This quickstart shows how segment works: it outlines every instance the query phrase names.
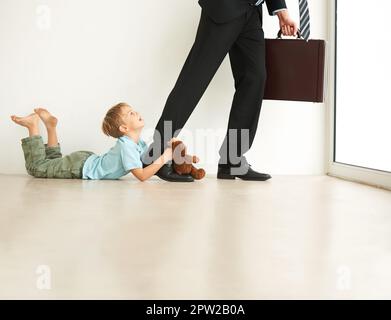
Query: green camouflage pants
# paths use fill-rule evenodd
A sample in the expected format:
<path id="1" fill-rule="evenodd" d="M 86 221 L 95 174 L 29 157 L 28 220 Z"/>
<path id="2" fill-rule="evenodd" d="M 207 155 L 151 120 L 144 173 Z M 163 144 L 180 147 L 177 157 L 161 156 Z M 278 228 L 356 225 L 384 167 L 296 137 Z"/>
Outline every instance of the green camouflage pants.
<path id="1" fill-rule="evenodd" d="M 95 153 L 88 151 L 80 151 L 74 152 L 66 156 L 62 157 L 60 146 L 60 144 L 55 147 L 47 147 L 47 144 L 44 144 L 41 136 L 35 136 L 22 139 L 22 147 L 25 159 L 25 166 L 29 174 L 38 178 L 49 178 L 72 179 L 82 179 L 82 170 L 84 163 L 90 155 Z"/>

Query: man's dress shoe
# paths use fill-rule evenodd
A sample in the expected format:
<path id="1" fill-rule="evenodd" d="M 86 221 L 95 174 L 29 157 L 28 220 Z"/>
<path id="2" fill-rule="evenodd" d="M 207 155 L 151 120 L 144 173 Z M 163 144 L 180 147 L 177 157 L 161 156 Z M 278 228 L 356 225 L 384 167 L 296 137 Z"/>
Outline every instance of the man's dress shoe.
<path id="1" fill-rule="evenodd" d="M 164 164 L 159 170 L 159 171 L 155 173 L 160 179 L 171 182 L 193 182 L 194 178 L 190 175 L 180 175 L 175 172 L 172 166 L 168 164 Z"/>

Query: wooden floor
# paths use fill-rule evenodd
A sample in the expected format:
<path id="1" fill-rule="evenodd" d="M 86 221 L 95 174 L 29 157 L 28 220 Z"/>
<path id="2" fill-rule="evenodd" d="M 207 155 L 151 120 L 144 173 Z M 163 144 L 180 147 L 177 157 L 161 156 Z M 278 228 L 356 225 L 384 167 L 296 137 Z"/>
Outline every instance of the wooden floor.
<path id="1" fill-rule="evenodd" d="M 141 183 L 130 177 L 119 181 L 50 180 L 32 178 L 26 175 L 0 175 L 1 202 L 0 209 L 0 298 L 55 298 L 182 299 L 244 299 L 301 298 L 326 299 L 391 298 L 391 192 L 325 176 L 276 176 L 267 182 L 223 181 L 210 177 L 194 183 L 168 183 L 157 178 Z"/>

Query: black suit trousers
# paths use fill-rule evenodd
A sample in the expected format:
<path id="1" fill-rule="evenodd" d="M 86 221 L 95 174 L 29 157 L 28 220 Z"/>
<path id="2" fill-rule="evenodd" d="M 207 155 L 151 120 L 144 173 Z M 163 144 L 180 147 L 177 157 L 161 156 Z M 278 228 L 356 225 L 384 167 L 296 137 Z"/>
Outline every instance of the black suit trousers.
<path id="1" fill-rule="evenodd" d="M 154 141 L 150 146 L 143 161 L 144 164 L 149 164 L 160 156 L 171 138 L 177 136 L 189 118 L 227 54 L 229 55 L 235 86 L 235 92 L 230 112 L 226 137 L 219 151 L 220 157 L 219 165 L 237 165 L 237 160 L 233 160 L 229 155 L 232 151 L 239 161 L 243 154 L 251 148 L 257 129 L 264 91 L 266 77 L 265 58 L 265 42 L 262 24 L 262 7 L 249 6 L 249 10 L 238 18 L 226 23 L 217 24 L 202 10 L 199 24 L 196 35 L 195 41 L 185 62 L 176 83 L 167 100 L 161 116 L 155 128 Z M 165 121 L 169 126 L 164 136 Z M 245 132 L 244 138 L 248 140 L 245 144 L 241 138 Z"/>

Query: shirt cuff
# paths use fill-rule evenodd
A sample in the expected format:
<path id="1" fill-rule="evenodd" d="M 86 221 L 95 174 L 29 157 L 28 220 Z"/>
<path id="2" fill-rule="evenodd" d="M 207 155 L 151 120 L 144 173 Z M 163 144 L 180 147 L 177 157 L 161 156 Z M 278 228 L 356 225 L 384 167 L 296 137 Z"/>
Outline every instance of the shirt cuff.
<path id="1" fill-rule="evenodd" d="M 275 14 L 280 11 L 287 10 L 287 8 L 281 8 L 283 9 L 279 9 L 272 12 L 273 15 L 277 15 Z"/>

